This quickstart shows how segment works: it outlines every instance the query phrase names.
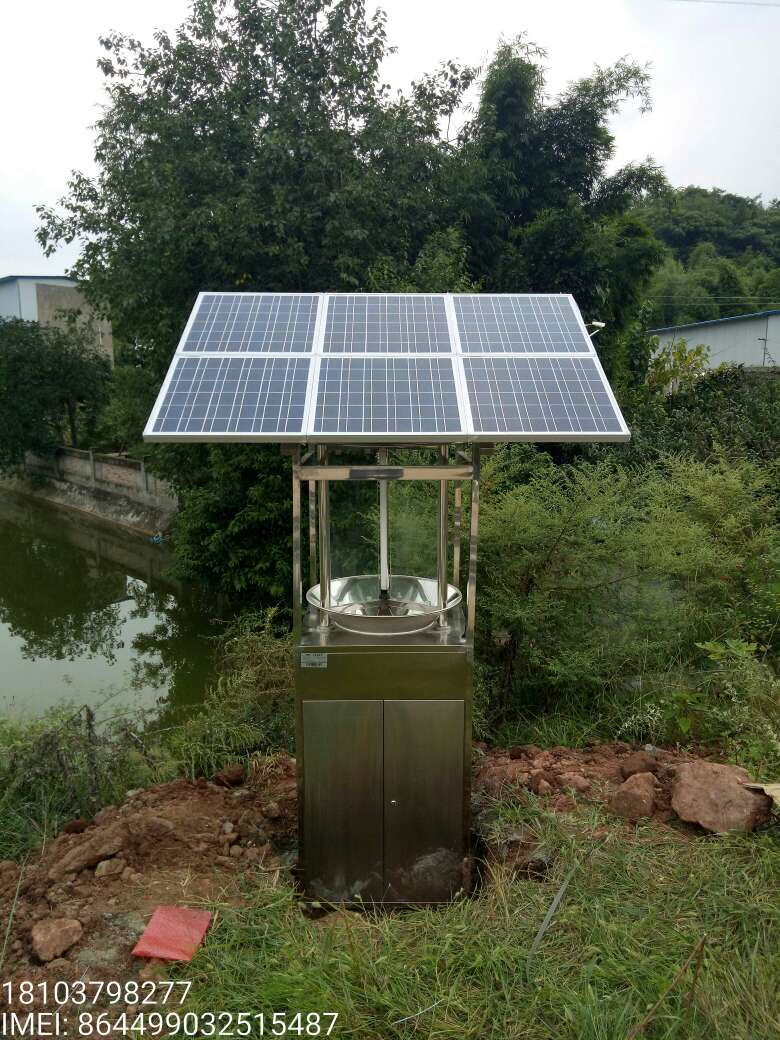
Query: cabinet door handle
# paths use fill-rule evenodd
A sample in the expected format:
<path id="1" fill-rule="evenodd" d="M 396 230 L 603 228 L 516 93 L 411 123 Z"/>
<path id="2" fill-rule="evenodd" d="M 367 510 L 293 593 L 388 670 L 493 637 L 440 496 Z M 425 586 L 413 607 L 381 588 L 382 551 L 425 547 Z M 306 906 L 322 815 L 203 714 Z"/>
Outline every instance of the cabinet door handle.
<path id="1" fill-rule="evenodd" d="M 390 805 L 392 806 L 396 806 L 397 804 L 397 800 L 395 799 L 390 799 Z"/>

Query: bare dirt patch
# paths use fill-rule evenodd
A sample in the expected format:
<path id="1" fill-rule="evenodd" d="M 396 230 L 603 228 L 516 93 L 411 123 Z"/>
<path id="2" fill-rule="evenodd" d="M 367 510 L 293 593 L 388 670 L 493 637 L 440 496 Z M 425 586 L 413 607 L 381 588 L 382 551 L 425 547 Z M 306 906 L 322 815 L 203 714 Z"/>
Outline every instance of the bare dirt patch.
<path id="1" fill-rule="evenodd" d="M 5 979 L 119 980 L 137 976 L 147 963 L 129 954 L 157 905 L 198 905 L 207 899 L 237 904 L 242 901 L 241 883 L 248 873 L 260 873 L 272 880 L 290 868 L 284 861 L 284 850 L 294 843 L 296 827 L 295 760 L 284 754 L 257 762 L 245 782 L 236 786 L 179 780 L 132 793 L 121 806 L 103 808 L 91 822 L 79 821 L 34 855 L 26 864 L 0 863 L 0 920 L 10 921 L 4 967 Z M 39 938 L 53 929 L 54 934 L 75 937 L 61 954 L 56 940 L 47 944 Z M 37 951 L 32 940 L 37 925 Z"/>

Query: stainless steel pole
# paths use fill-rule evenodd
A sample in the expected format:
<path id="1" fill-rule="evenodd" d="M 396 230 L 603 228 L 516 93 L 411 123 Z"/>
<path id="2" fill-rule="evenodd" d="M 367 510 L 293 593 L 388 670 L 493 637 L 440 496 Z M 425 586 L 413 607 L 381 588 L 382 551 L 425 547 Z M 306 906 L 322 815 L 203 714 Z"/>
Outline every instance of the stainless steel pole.
<path id="1" fill-rule="evenodd" d="M 301 492 L 300 469 L 300 449 L 296 448 L 292 461 L 292 491 L 293 525 L 292 545 L 293 553 L 293 594 L 292 598 L 293 612 L 293 626 L 296 639 L 300 638 L 301 627 L 302 583 L 301 558 Z"/>
<path id="2" fill-rule="evenodd" d="M 309 587 L 313 587 L 317 582 L 317 493 L 316 482 L 313 480 L 308 480 L 308 508 L 309 530 Z"/>
<path id="3" fill-rule="evenodd" d="M 438 598 L 440 607 L 446 607 L 448 592 L 447 557 L 448 541 L 448 480 L 440 480 L 439 509 L 439 530 L 437 560 L 438 574 Z M 449 446 L 443 444 L 440 454 L 442 464 L 447 465 Z M 446 617 L 444 611 L 438 616 L 442 627 L 446 626 Z"/>
<path id="4" fill-rule="evenodd" d="M 454 492 L 454 515 L 453 554 L 453 585 L 460 589 L 461 544 L 462 502 L 462 483 L 456 482 Z"/>
<path id="5" fill-rule="evenodd" d="M 319 482 L 319 570 L 320 600 L 322 607 L 330 608 L 330 539 L 329 516 L 329 483 L 326 479 Z M 321 444 L 317 450 L 318 458 L 321 463 L 327 462 L 327 448 Z M 322 627 L 327 627 L 329 623 L 328 615 L 321 611 L 320 620 Z"/>
<path id="6" fill-rule="evenodd" d="M 478 446 L 474 445 L 472 454 L 473 472 L 471 487 L 469 554 L 468 579 L 467 586 L 467 620 L 466 629 L 467 637 L 473 638 L 475 629 L 475 613 L 479 511 L 480 475 L 480 451 Z"/>
<path id="7" fill-rule="evenodd" d="M 384 479 L 379 479 L 379 523 L 380 575 L 380 598 L 384 598 L 382 594 L 389 594 L 390 576 L 389 537 L 388 486 L 388 481 Z M 388 465 L 388 449 L 382 449 L 378 452 L 377 460 L 380 465 Z"/>

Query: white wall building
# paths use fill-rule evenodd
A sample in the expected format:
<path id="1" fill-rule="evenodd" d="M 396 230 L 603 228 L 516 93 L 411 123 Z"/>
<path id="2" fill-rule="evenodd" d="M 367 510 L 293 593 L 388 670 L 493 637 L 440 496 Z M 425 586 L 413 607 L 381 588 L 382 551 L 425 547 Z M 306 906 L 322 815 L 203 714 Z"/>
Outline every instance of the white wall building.
<path id="1" fill-rule="evenodd" d="M 72 310 L 80 312 L 86 319 L 92 317 L 100 350 L 113 361 L 113 342 L 111 324 L 103 319 L 95 319 L 91 307 L 84 298 L 76 281 L 65 276 L 10 276 L 0 277 L 0 319 L 16 318 L 52 326 L 64 325 L 60 312 Z"/>
<path id="2" fill-rule="evenodd" d="M 709 366 L 714 368 L 724 363 L 739 364 L 748 367 L 780 367 L 780 308 L 684 325 L 650 329 L 649 333 L 659 338 L 659 349 L 683 339 L 689 348 L 702 344 L 709 348 Z"/>

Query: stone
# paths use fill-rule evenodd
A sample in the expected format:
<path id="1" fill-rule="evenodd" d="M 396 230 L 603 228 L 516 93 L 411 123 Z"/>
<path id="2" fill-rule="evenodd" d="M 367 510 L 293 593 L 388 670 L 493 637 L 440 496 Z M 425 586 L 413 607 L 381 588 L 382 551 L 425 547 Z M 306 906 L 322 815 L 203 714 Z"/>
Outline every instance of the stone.
<path id="1" fill-rule="evenodd" d="M 222 829 L 223 833 L 226 835 L 233 833 L 234 829 L 234 825 L 231 821 L 227 821 L 223 824 Z"/>
<path id="2" fill-rule="evenodd" d="M 221 771 L 214 774 L 213 778 L 213 782 L 222 787 L 234 787 L 243 784 L 246 778 L 246 771 L 244 767 L 236 764 L 227 767 Z"/>
<path id="3" fill-rule="evenodd" d="M 532 744 L 514 746 L 509 752 L 509 757 L 514 760 L 525 757 L 526 758 L 533 759 L 542 754 L 542 749 Z"/>
<path id="4" fill-rule="evenodd" d="M 81 937 L 83 930 L 82 924 L 78 920 L 66 918 L 58 919 L 49 918 L 34 924 L 31 935 L 33 952 L 41 962 L 49 962 L 59 957 L 73 946 Z"/>
<path id="5" fill-rule="evenodd" d="M 281 810 L 277 802 L 272 800 L 266 803 L 262 807 L 262 811 L 264 816 L 270 819 L 278 819 L 281 815 Z"/>
<path id="6" fill-rule="evenodd" d="M 238 821 L 237 829 L 240 839 L 245 843 L 250 841 L 259 844 L 263 844 L 269 836 L 267 822 L 264 816 L 255 810 L 249 809 L 242 814 Z"/>
<path id="7" fill-rule="evenodd" d="M 229 855 L 233 858 L 238 858 L 242 856 L 245 850 L 239 845 L 233 845 L 230 849 Z"/>
<path id="8" fill-rule="evenodd" d="M 48 875 L 51 880 L 57 880 L 70 873 L 77 873 L 87 868 L 95 867 L 98 863 L 115 855 L 125 846 L 127 838 L 125 828 L 118 823 L 110 827 L 100 829 L 82 839 L 59 860 L 51 866 Z"/>
<path id="9" fill-rule="evenodd" d="M 537 794 L 542 793 L 539 789 L 541 784 L 547 784 L 547 792 L 552 789 L 552 775 L 546 771 L 541 769 L 536 769 L 530 776 L 529 785 L 532 791 Z"/>
<path id="10" fill-rule="evenodd" d="M 91 825 L 89 821 L 83 818 L 77 818 L 66 823 L 62 828 L 62 833 L 67 834 L 81 834 Z"/>
<path id="11" fill-rule="evenodd" d="M 635 774 L 625 780 L 613 794 L 609 803 L 609 807 L 612 813 L 633 822 L 652 816 L 655 803 L 655 776 L 649 772 Z"/>
<path id="12" fill-rule="evenodd" d="M 107 878 L 122 874 L 127 867 L 127 862 L 122 858 L 118 857 L 114 859 L 107 859 L 99 862 L 95 870 L 95 878 L 100 879 Z"/>
<path id="13" fill-rule="evenodd" d="M 99 826 L 102 826 L 112 822 L 116 815 L 118 809 L 114 806 L 106 806 L 97 812 L 94 817 L 94 823 Z"/>
<path id="14" fill-rule="evenodd" d="M 560 774 L 559 780 L 562 786 L 578 793 L 586 793 L 591 787 L 590 781 L 585 778 L 582 774 L 570 772 Z"/>
<path id="15" fill-rule="evenodd" d="M 764 794 L 744 787 L 743 783 L 750 780 L 749 773 L 740 767 L 700 761 L 694 761 L 678 765 L 672 791 L 672 807 L 679 817 L 688 822 L 697 823 L 710 832 L 721 833 L 731 831 L 748 832 L 769 819 L 772 805 L 771 799 Z"/>
<path id="16" fill-rule="evenodd" d="M 166 979 L 168 974 L 166 962 L 152 957 L 139 971 L 139 978 L 145 981 L 157 981 Z"/>
<path id="17" fill-rule="evenodd" d="M 535 793 L 539 796 L 545 796 L 551 794 L 553 790 L 552 785 L 546 780 L 543 778 L 537 782 Z"/>
<path id="18" fill-rule="evenodd" d="M 50 973 L 50 977 L 54 978 L 63 972 L 69 970 L 70 966 L 70 962 L 65 958 L 56 958 L 50 962 L 49 961 L 48 968 Z"/>
<path id="19" fill-rule="evenodd" d="M 626 779 L 638 773 L 657 773 L 658 769 L 658 763 L 652 754 L 644 750 L 634 752 L 621 762 L 620 767 L 621 776 Z"/>
<path id="20" fill-rule="evenodd" d="M 76 963 L 81 967 L 99 969 L 109 969 L 122 957 L 122 952 L 119 946 L 115 945 L 104 945 L 106 946 L 89 947 L 79 952 L 76 958 Z"/>
<path id="21" fill-rule="evenodd" d="M 163 817 L 151 815 L 140 815 L 127 822 L 128 831 L 136 838 L 146 840 L 166 836 L 175 830 L 175 825 L 169 820 Z"/>

